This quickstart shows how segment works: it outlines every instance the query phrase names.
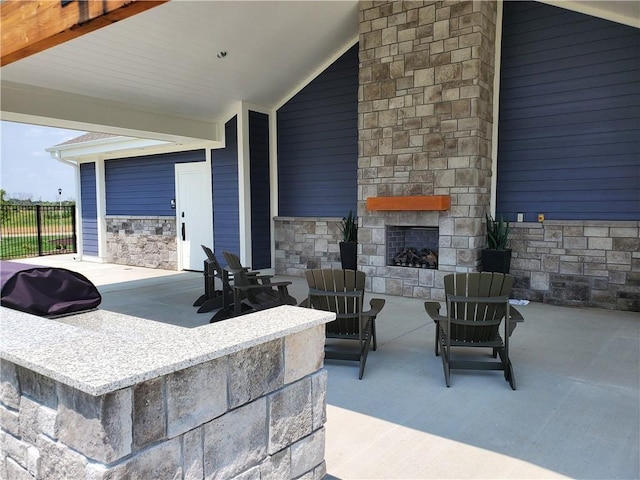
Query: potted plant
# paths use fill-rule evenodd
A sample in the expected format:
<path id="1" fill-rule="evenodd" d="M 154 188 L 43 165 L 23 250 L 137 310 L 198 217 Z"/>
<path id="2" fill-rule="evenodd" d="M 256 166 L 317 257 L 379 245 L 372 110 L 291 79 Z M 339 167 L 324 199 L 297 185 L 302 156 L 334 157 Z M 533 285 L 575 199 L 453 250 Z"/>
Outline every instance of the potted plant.
<path id="1" fill-rule="evenodd" d="M 356 217 L 350 209 L 347 216 L 343 218 L 339 227 L 344 240 L 339 243 L 341 263 L 343 269 L 357 270 L 357 221 Z"/>
<path id="2" fill-rule="evenodd" d="M 498 221 L 488 214 L 486 216 L 487 240 L 487 248 L 483 249 L 481 253 L 482 265 L 482 271 L 489 272 L 509 273 L 511 257 L 512 250 L 508 248 L 510 228 L 508 221 L 505 221 L 501 215 Z"/>

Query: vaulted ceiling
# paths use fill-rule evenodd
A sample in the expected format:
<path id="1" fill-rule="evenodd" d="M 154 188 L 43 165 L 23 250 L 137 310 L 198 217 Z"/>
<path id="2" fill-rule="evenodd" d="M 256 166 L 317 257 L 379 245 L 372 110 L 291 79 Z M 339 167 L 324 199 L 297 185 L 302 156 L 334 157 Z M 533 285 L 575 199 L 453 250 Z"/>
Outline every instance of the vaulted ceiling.
<path id="1" fill-rule="evenodd" d="M 220 140 L 220 123 L 241 101 L 267 109 L 276 108 L 358 39 L 358 6 L 357 0 L 324 1 L 200 1 L 174 0 L 2 67 L 2 119 L 180 142 L 196 139 Z M 568 1 L 561 5 L 632 25 L 640 15 L 640 1 Z"/>
<path id="2" fill-rule="evenodd" d="M 216 140 L 213 129 L 240 100 L 265 108 L 277 107 L 294 90 L 357 40 L 358 30 L 358 1 L 239 1 L 235 2 L 173 0 L 144 12 L 2 67 L 2 108 L 5 119 L 22 121 L 30 117 L 58 117 L 57 126 L 75 127 L 73 120 L 88 123 L 81 129 L 88 130 L 93 124 L 103 132 L 129 134 L 149 130 L 149 135 L 162 139 L 172 132 L 177 136 Z"/>

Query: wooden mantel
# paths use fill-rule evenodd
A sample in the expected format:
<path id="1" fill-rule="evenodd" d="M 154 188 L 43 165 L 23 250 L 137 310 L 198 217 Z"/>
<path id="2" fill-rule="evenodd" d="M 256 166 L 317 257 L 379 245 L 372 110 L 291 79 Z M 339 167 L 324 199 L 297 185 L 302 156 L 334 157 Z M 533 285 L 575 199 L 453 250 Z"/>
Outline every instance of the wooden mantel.
<path id="1" fill-rule="evenodd" d="M 445 211 L 450 209 L 450 195 L 428 195 L 426 196 L 401 196 L 379 197 L 371 197 L 367 198 L 367 209 L 371 211 L 377 210 L 378 211 Z"/>

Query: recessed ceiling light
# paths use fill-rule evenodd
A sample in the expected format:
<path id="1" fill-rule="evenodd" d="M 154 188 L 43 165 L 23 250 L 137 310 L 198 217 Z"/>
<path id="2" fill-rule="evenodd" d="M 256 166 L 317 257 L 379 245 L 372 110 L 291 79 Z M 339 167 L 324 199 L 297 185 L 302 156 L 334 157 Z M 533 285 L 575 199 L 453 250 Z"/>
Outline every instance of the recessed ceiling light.
<path id="1" fill-rule="evenodd" d="M 221 51 L 217 54 L 217 58 L 220 59 L 225 58 L 227 55 L 227 51 L 223 51 L 225 50 Z"/>

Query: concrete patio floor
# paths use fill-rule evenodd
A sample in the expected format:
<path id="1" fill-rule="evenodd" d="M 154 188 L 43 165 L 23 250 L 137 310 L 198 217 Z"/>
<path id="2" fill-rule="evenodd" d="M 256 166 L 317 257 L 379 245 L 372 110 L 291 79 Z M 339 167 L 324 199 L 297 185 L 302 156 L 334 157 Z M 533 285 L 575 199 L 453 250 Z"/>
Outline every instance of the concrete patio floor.
<path id="1" fill-rule="evenodd" d="M 433 355 L 433 326 L 423 309 L 423 300 L 379 295 L 388 302 L 378 318 L 378 350 L 370 353 L 363 380 L 359 381 L 355 363 L 327 361 L 328 385 L 326 436 L 327 479 L 356 479 L 567 478 L 636 479 L 640 477 L 640 317 L 638 313 L 552 306 L 536 303 L 518 307 L 525 319 L 511 338 L 511 354 L 518 390 L 512 391 L 500 372 L 452 371 L 451 388 L 446 388 L 440 359 Z M 204 291 L 202 273 L 162 271 L 135 267 L 74 261 L 71 254 L 22 260 L 18 262 L 57 266 L 83 273 L 97 285 L 104 298 L 100 308 L 191 328 L 208 324 L 211 314 L 197 314 L 192 302 Z M 307 295 L 303 278 L 279 277 L 293 282 L 289 292 L 300 301 Z"/>

